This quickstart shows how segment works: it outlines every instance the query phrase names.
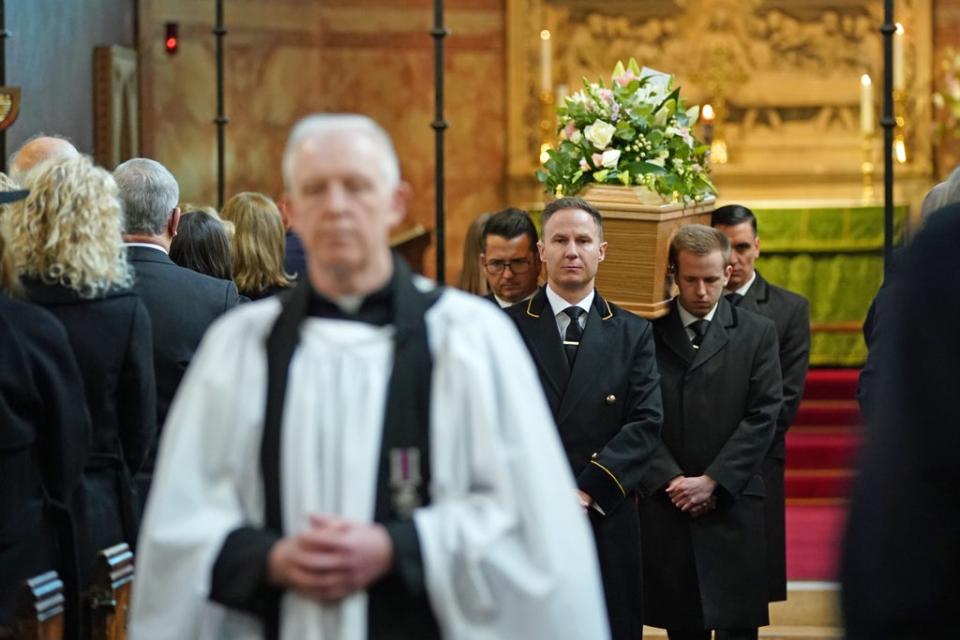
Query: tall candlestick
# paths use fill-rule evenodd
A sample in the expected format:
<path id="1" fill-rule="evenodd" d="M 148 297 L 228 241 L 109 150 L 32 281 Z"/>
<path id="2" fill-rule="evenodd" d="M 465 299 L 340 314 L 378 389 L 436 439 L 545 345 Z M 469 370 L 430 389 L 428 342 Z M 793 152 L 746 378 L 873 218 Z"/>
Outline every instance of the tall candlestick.
<path id="1" fill-rule="evenodd" d="M 874 130 L 873 95 L 873 90 L 871 78 L 868 74 L 861 75 L 861 95 L 860 112 L 861 132 L 864 134 L 872 134 Z"/>
<path id="2" fill-rule="evenodd" d="M 547 93 L 552 91 L 552 55 L 550 38 L 551 34 L 549 30 L 543 29 L 540 34 L 541 42 L 541 73 L 540 84 L 541 92 Z"/>
<path id="3" fill-rule="evenodd" d="M 904 52 L 904 35 L 905 31 L 904 27 L 901 23 L 897 23 L 895 32 L 893 36 L 893 88 L 896 90 L 904 89 L 905 85 Z"/>

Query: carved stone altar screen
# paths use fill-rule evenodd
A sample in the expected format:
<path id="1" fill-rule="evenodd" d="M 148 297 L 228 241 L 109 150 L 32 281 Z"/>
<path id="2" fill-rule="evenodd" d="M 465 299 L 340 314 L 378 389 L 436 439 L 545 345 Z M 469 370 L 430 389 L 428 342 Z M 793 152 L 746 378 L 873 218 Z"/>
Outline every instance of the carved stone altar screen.
<path id="1" fill-rule="evenodd" d="M 881 168 L 880 88 L 882 84 L 881 0 L 647 0 L 508 0 L 508 195 L 511 202 L 537 202 L 543 193 L 533 176 L 543 140 L 541 98 L 541 29 L 551 31 L 551 80 L 554 96 L 580 89 L 583 78 L 608 77 L 617 60 L 634 57 L 642 64 L 674 74 L 689 103 L 710 103 L 721 108 L 718 130 L 728 145 L 728 163 L 713 166 L 720 199 L 769 197 L 849 197 L 860 194 L 865 143 L 860 127 L 860 76 L 869 73 L 874 83 L 875 132 L 872 138 L 872 164 Z M 908 163 L 896 167 L 902 187 L 912 179 L 922 184 L 904 194 L 909 199 L 932 173 L 930 128 L 931 0 L 898 0 L 895 19 L 904 25 L 905 102 L 903 106 Z M 881 193 L 882 170 L 876 171 L 877 193 Z"/>

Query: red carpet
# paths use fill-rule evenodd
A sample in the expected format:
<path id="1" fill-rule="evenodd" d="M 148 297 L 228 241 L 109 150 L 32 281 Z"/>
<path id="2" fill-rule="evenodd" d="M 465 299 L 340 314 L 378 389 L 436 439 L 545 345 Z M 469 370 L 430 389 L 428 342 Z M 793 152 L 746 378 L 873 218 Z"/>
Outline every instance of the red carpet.
<path id="1" fill-rule="evenodd" d="M 840 543 L 842 535 L 846 509 L 842 504 L 832 506 L 789 506 L 786 513 L 787 527 L 787 575 L 789 580 L 803 580 L 832 581 L 836 579 L 838 564 Z"/>
<path id="2" fill-rule="evenodd" d="M 786 484 L 787 506 L 787 574 L 789 580 L 835 580 L 840 542 L 846 510 L 846 499 L 853 476 L 853 465 L 862 434 L 855 392 L 859 371 L 855 369 L 811 369 L 808 374 L 804 396 L 793 425 L 787 435 Z"/>

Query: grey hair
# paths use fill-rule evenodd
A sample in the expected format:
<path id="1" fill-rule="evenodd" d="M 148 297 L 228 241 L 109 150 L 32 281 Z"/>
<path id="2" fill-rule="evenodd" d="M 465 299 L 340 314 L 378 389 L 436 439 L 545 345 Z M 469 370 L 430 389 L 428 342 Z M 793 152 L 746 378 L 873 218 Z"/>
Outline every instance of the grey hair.
<path id="1" fill-rule="evenodd" d="M 175 178 L 168 169 L 158 162 L 144 158 L 134 158 L 123 163 L 114 170 L 114 178 L 119 188 L 119 196 L 125 216 L 124 233 L 142 233 L 154 236 L 163 234 L 172 213 L 179 203 L 179 187 Z"/>
<path id="2" fill-rule="evenodd" d="M 292 129 L 287 141 L 283 155 L 282 168 L 284 184 L 287 189 L 291 190 L 295 155 L 303 142 L 307 139 L 332 133 L 348 131 L 358 134 L 365 134 L 381 148 L 380 165 L 382 175 L 390 188 L 395 187 L 400 182 L 400 169 L 396 153 L 389 135 L 382 127 L 369 117 L 357 114 L 328 114 L 324 113 L 306 116 L 297 122 Z"/>

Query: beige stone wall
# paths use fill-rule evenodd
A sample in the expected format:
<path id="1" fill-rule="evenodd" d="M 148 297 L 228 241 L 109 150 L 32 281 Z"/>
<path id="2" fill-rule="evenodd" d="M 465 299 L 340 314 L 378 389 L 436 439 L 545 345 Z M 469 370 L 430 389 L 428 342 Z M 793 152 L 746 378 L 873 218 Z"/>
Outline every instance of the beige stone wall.
<path id="1" fill-rule="evenodd" d="M 416 190 L 409 218 L 431 229 L 434 225 L 434 134 L 429 125 L 433 117 L 433 41 L 427 33 L 432 25 L 432 0 L 230 0 L 225 3 L 228 26 L 226 104 L 231 123 L 227 135 L 227 195 L 252 188 L 276 195 L 282 189 L 279 169 L 282 147 L 291 122 L 310 111 L 358 111 L 373 116 L 391 132 L 397 145 L 405 176 Z M 463 236 L 474 215 L 507 205 L 507 0 L 446 0 L 447 22 L 453 33 L 446 41 L 447 119 L 452 123 L 447 135 L 447 281 L 454 282 L 459 271 Z M 214 39 L 210 32 L 214 17 L 214 0 L 141 0 L 140 22 L 144 152 L 171 166 L 180 180 L 186 201 L 214 203 L 216 196 L 216 159 Z M 933 0 L 933 66 L 938 64 L 947 46 L 960 47 L 960 0 Z M 937 173 L 942 177 L 960 162 L 960 144 L 948 141 L 934 151 Z M 180 22 L 181 46 L 177 56 L 166 56 L 162 46 L 164 22 Z"/>
<path id="2" fill-rule="evenodd" d="M 416 192 L 408 217 L 430 229 L 434 226 L 434 135 L 431 127 L 434 105 L 432 2 L 425 0 L 231 0 L 226 3 L 226 111 L 232 122 L 227 129 L 227 195 L 252 188 L 275 196 L 281 191 L 280 158 L 288 128 L 299 116 L 316 111 L 354 111 L 368 114 L 385 126 L 395 140 L 405 176 Z M 453 282 L 459 270 L 463 236 L 474 215 L 503 205 L 505 92 L 504 13 L 502 0 L 447 0 L 447 24 L 453 33 L 446 40 L 446 118 L 451 124 L 446 141 L 447 197 L 447 280 Z M 214 20 L 214 0 L 141 0 L 144 151 L 169 166 L 179 178 L 184 200 L 216 204 L 215 43 L 210 31 Z M 180 22 L 180 51 L 169 57 L 162 48 L 165 21 Z"/>

